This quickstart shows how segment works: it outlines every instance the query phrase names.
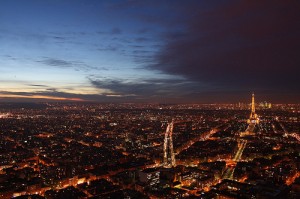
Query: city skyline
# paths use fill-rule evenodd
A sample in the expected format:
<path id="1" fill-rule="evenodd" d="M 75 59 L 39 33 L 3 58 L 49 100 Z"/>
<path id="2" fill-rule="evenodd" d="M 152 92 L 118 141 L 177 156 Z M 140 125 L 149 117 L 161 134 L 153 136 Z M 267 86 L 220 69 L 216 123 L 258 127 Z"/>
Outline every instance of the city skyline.
<path id="1" fill-rule="evenodd" d="M 211 2 L 203 1 L 92 1 L 68 1 L 39 1 L 35 0 L 21 1 L 2 1 L 0 7 L 0 101 L 18 102 L 29 101 L 46 101 L 50 100 L 63 101 L 122 102 L 194 103 L 222 103 L 249 102 L 250 93 L 254 92 L 258 101 L 266 101 L 274 103 L 300 103 L 300 89 L 298 81 L 300 59 L 298 55 L 300 43 L 298 36 L 300 32 L 300 4 L 297 0 L 285 1 L 222 1 Z"/>
<path id="2" fill-rule="evenodd" d="M 0 103 L 0 123 L 1 129 L 0 138 L 0 197 L 4 199 L 14 198 L 19 199 L 51 199 L 72 198 L 76 199 L 131 198 L 145 199 L 154 198 L 205 198 L 209 199 L 228 198 L 299 198 L 300 190 L 299 118 L 300 104 L 276 105 L 272 107 L 255 107 L 255 98 L 252 94 L 251 110 L 248 106 L 211 104 L 207 106 L 203 105 L 185 105 L 135 104 L 127 103 L 111 104 L 89 103 L 46 103 L 29 106 Z"/>

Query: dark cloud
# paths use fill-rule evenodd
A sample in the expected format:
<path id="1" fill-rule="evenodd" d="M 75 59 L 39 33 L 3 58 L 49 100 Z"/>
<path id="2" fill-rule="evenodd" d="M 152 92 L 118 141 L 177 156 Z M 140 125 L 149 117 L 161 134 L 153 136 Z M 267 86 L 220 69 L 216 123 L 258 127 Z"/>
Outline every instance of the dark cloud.
<path id="1" fill-rule="evenodd" d="M 30 92 L 14 92 L 4 91 L 0 91 L 0 94 L 9 95 L 30 96 L 50 96 L 54 97 L 69 98 L 80 98 L 84 99 L 84 97 L 85 95 L 76 94 L 70 93 L 60 92 L 55 89 L 53 89 L 49 88 L 44 91 Z"/>
<path id="2" fill-rule="evenodd" d="M 39 61 L 40 62 L 46 65 L 53 66 L 61 67 L 64 68 L 69 67 L 73 67 L 73 62 L 64 60 L 49 58 Z"/>
<path id="3" fill-rule="evenodd" d="M 132 55 L 133 60 L 138 64 L 142 65 L 138 68 L 143 69 L 145 64 L 152 64 L 156 61 L 153 60 L 153 56 L 149 55 L 133 54 L 135 55 Z"/>
<path id="4" fill-rule="evenodd" d="M 71 60 L 73 61 L 67 60 L 65 60 L 53 58 L 49 58 L 45 57 L 43 60 L 39 60 L 36 62 L 42 63 L 48 66 L 52 66 L 62 68 L 72 68 L 77 71 L 86 71 L 96 70 L 100 71 L 103 70 L 107 70 L 107 68 L 103 67 L 99 67 L 91 66 L 81 61 L 77 61 Z"/>
<path id="5" fill-rule="evenodd" d="M 65 37 L 57 36 L 53 36 L 53 39 L 60 40 L 60 41 L 65 40 L 67 39 Z"/>
<path id="6" fill-rule="evenodd" d="M 112 92 L 104 93 L 101 98 L 109 99 L 114 102 L 117 101 L 143 102 L 184 103 L 219 103 L 250 102 L 251 98 L 251 93 L 240 90 L 228 91 L 224 91 L 220 89 L 212 89 L 210 85 L 201 84 L 183 79 L 147 79 L 130 81 L 126 80 L 105 79 L 105 78 L 98 79 L 92 75 L 89 79 L 92 85 L 97 88 L 110 90 Z M 274 97 L 274 92 L 266 92 L 263 94 L 257 94 L 256 98 L 261 101 L 268 101 Z M 283 100 L 292 95 L 285 93 L 281 93 L 281 96 L 276 100 Z M 234 99 L 232 97 L 234 96 L 239 96 Z"/>
<path id="7" fill-rule="evenodd" d="M 3 58 L 9 60 L 14 60 L 12 61 L 18 60 L 18 58 L 14 56 L 10 55 L 2 55 Z"/>
<path id="8" fill-rule="evenodd" d="M 0 91 L 0 94 L 9 95 L 17 95 L 30 96 L 34 95 L 34 93 L 22 92 L 14 92 L 4 91 Z"/>
<path id="9" fill-rule="evenodd" d="M 49 87 L 47 85 L 37 84 L 29 84 L 29 86 L 36 87 Z"/>
<path id="10" fill-rule="evenodd" d="M 91 84 L 97 88 L 103 89 L 107 89 L 113 92 L 114 94 L 122 96 L 130 96 L 135 100 L 144 98 L 149 100 L 153 99 L 158 100 L 162 98 L 181 98 L 187 95 L 195 94 L 197 89 L 195 84 L 182 79 L 147 79 L 130 81 L 126 80 L 104 79 L 97 79 L 89 78 Z"/>
<path id="11" fill-rule="evenodd" d="M 247 0 L 243 1 L 224 1 L 219 5 L 213 3 L 205 9 L 188 7 L 184 7 L 181 12 L 186 17 L 182 24 L 185 28 L 178 31 L 168 32 L 165 36 L 165 45 L 155 58 L 157 63 L 150 66 L 151 69 L 159 70 L 165 73 L 175 75 L 179 75 L 193 81 L 209 84 L 212 88 L 221 89 L 224 91 L 251 91 L 279 93 L 283 91 L 300 92 L 300 84 L 297 83 L 299 78 L 300 70 L 300 41 L 299 37 L 300 33 L 300 2 L 295 0 L 283 1 L 285 0 L 268 0 L 264 1 L 256 0 Z"/>

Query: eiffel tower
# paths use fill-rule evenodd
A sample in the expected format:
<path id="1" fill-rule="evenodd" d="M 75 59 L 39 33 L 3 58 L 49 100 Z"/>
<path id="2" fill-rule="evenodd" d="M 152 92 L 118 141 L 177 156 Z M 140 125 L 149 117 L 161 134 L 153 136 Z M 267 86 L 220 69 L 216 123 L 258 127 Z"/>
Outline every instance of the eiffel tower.
<path id="1" fill-rule="evenodd" d="M 247 122 L 249 124 L 254 124 L 254 125 L 259 123 L 259 119 L 256 113 L 255 112 L 255 97 L 253 92 L 252 96 L 251 111 L 250 116 Z"/>

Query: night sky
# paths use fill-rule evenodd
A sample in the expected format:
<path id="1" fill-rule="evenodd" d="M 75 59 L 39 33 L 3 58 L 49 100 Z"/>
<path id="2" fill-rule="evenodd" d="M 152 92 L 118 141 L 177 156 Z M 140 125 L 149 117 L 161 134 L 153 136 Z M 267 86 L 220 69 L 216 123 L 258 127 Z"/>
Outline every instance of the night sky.
<path id="1" fill-rule="evenodd" d="M 258 101 L 266 101 L 274 103 L 300 103 L 300 0 L 197 0 L 193 1 L 173 0 L 167 1 L 151 0 L 147 1 L 137 0 L 120 1 L 78 0 L 1 0 L 0 5 L 0 101 L 21 101 L 62 100 L 108 102 L 149 102 L 172 103 L 221 103 L 250 102 L 251 93 L 255 92 Z"/>

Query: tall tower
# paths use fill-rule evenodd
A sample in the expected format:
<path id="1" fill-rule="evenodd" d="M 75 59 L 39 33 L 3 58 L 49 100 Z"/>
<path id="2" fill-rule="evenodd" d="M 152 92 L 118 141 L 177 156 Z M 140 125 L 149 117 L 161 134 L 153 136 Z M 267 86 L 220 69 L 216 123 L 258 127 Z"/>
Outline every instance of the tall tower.
<path id="1" fill-rule="evenodd" d="M 253 92 L 252 96 L 251 109 L 251 111 L 250 116 L 248 120 L 248 123 L 255 124 L 259 123 L 259 119 L 256 113 L 255 112 L 255 97 Z"/>
<path id="2" fill-rule="evenodd" d="M 255 114 L 255 97 L 253 92 L 252 94 L 252 98 L 251 109 L 251 113 L 252 115 Z"/>
<path id="3" fill-rule="evenodd" d="M 163 166 L 167 168 L 174 167 L 176 166 L 174 150 L 173 149 L 173 142 L 172 137 L 174 122 L 172 119 L 172 122 L 168 124 L 165 134 L 164 143 L 164 153 Z"/>

